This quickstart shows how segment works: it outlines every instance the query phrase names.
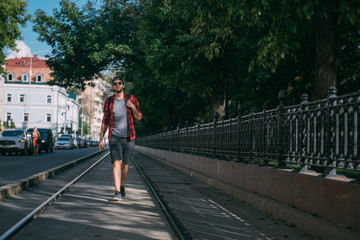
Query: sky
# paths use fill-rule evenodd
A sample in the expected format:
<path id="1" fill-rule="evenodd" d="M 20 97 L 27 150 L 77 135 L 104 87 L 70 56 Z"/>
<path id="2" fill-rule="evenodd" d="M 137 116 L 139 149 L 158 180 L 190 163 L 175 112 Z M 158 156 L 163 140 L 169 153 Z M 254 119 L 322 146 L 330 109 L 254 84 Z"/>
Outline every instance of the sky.
<path id="1" fill-rule="evenodd" d="M 5 54 L 7 55 L 7 58 L 24 57 L 30 57 L 35 54 L 41 57 L 43 57 L 51 52 L 51 47 L 45 43 L 43 43 L 37 40 L 38 34 L 32 30 L 33 26 L 32 22 L 28 22 L 25 27 L 21 27 L 22 35 L 23 40 L 17 41 L 17 48 L 20 52 L 16 52 L 11 50 L 5 50 Z M 27 6 L 28 13 L 34 15 L 37 9 L 41 9 L 45 11 L 48 15 L 52 16 L 53 10 L 55 8 L 59 9 L 59 4 L 61 0 L 28 0 L 28 8 Z M 87 0 L 71 0 L 81 6 L 87 2 Z"/>

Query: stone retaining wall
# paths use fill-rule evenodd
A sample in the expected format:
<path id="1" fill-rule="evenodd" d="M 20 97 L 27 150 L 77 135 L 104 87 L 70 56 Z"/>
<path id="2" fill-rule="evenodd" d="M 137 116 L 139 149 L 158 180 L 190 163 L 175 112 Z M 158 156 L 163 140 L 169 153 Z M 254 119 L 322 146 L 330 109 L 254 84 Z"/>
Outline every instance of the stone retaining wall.
<path id="1" fill-rule="evenodd" d="M 256 207 L 275 215 L 275 216 L 308 232 L 315 235 L 322 231 L 322 235 L 323 239 L 360 239 L 360 187 L 359 183 L 346 182 L 309 175 L 296 173 L 288 170 L 277 169 L 272 167 L 264 167 L 253 164 L 248 164 L 214 159 L 175 152 L 167 151 L 136 146 L 136 150 L 152 156 L 176 168 L 232 195 Z"/>

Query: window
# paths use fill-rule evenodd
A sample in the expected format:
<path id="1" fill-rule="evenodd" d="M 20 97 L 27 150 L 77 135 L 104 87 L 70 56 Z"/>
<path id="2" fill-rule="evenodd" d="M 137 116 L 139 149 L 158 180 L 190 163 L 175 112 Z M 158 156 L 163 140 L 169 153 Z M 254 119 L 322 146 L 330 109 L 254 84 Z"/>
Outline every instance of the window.
<path id="1" fill-rule="evenodd" d="M 26 73 L 22 73 L 22 81 L 24 82 L 28 82 L 28 74 Z"/>
<path id="2" fill-rule="evenodd" d="M 15 73 L 8 73 L 7 78 L 8 81 L 13 81 L 15 77 L 14 74 Z"/>
<path id="3" fill-rule="evenodd" d="M 24 122 L 28 122 L 28 117 L 29 117 L 28 113 L 24 113 Z"/>
<path id="4" fill-rule="evenodd" d="M 11 102 L 12 100 L 12 94 L 7 94 L 7 102 Z"/>
<path id="5" fill-rule="evenodd" d="M 51 96 L 51 95 L 47 95 L 47 103 L 51 103 L 51 99 L 52 101 Z"/>
<path id="6" fill-rule="evenodd" d="M 24 94 L 20 94 L 19 100 L 22 104 L 23 103 L 25 98 Z"/>
<path id="7" fill-rule="evenodd" d="M 7 115 L 6 119 L 8 120 L 6 121 L 11 121 L 11 113 L 8 112 Z"/>
<path id="8" fill-rule="evenodd" d="M 41 74 L 37 74 L 36 77 L 36 82 L 43 82 L 43 75 Z"/>
<path id="9" fill-rule="evenodd" d="M 47 114 L 47 119 L 46 120 L 47 122 L 51 122 L 51 114 Z"/>

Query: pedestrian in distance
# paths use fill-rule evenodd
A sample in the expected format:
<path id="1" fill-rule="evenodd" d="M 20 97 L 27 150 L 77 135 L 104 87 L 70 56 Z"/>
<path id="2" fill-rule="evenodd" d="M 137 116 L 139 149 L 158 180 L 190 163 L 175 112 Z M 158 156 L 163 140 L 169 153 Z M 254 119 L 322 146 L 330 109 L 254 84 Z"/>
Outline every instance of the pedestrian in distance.
<path id="1" fill-rule="evenodd" d="M 115 77 L 112 81 L 112 88 L 114 94 L 105 100 L 104 106 L 103 110 L 104 114 L 101 127 L 100 138 L 98 146 L 100 150 L 104 150 L 104 143 L 103 138 L 108 128 L 109 130 L 108 135 L 111 161 L 113 165 L 113 174 L 115 189 L 115 193 L 112 200 L 117 201 L 121 200 L 126 197 L 125 188 L 125 182 L 128 173 L 129 163 L 135 144 L 136 133 L 135 130 L 135 120 L 141 120 L 143 116 L 140 110 L 138 99 L 132 95 L 130 96 L 125 93 L 125 82 L 119 77 Z"/>
<path id="2" fill-rule="evenodd" d="M 40 136 L 40 134 L 36 127 L 33 130 L 33 135 L 32 133 L 33 141 L 33 155 L 38 155 L 38 149 L 41 141 Z"/>

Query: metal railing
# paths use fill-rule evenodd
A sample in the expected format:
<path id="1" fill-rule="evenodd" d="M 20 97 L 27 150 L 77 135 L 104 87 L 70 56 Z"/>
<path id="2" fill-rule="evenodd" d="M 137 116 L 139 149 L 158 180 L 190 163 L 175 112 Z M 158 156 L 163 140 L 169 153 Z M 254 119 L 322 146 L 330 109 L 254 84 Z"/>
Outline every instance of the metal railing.
<path id="1" fill-rule="evenodd" d="M 309 102 L 307 94 L 301 95 L 301 104 L 290 106 L 285 106 L 286 93 L 283 89 L 279 94 L 280 105 L 275 109 L 269 110 L 264 106 L 264 111 L 256 113 L 252 110 L 248 115 L 219 121 L 216 119 L 212 122 L 166 131 L 137 139 L 137 145 L 153 148 L 207 156 L 220 159 L 253 162 L 260 159 L 265 164 L 270 164 L 282 167 L 293 165 L 298 165 L 304 170 L 310 167 L 332 174 L 336 174 L 336 169 L 347 169 L 360 170 L 359 146 L 360 142 L 359 126 L 360 116 L 360 91 L 352 94 L 337 96 L 335 87 L 330 87 L 328 98 L 324 100 Z"/>

